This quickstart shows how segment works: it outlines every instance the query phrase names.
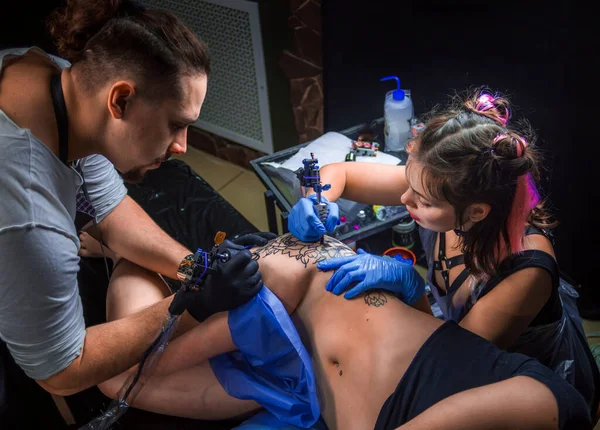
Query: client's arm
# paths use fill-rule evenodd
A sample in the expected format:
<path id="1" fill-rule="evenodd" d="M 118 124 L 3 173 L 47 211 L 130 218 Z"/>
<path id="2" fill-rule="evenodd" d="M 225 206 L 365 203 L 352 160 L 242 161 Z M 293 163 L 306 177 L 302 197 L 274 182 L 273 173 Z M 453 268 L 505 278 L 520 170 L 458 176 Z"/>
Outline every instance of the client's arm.
<path id="1" fill-rule="evenodd" d="M 547 430 L 558 430 L 558 409 L 557 402 L 550 389 L 540 382 L 526 376 L 519 376 L 501 382 L 472 389 L 456 394 L 445 399 L 432 406 L 396 430 L 412 430 L 420 429 L 427 430 L 442 429 L 447 430 L 510 429 L 521 428 Z"/>

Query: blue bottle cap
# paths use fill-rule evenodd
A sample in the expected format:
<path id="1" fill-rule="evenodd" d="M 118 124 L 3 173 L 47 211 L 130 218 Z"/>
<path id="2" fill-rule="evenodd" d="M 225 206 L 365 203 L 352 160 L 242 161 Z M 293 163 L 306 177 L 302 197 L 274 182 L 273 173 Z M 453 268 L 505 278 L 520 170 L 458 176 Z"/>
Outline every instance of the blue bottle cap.
<path id="1" fill-rule="evenodd" d="M 396 76 L 389 76 L 387 77 L 381 78 L 380 81 L 395 80 L 396 80 L 397 84 L 397 89 L 393 91 L 392 95 L 394 100 L 396 101 L 400 101 L 404 100 L 405 96 L 405 92 L 404 91 L 400 89 L 400 79 Z"/>

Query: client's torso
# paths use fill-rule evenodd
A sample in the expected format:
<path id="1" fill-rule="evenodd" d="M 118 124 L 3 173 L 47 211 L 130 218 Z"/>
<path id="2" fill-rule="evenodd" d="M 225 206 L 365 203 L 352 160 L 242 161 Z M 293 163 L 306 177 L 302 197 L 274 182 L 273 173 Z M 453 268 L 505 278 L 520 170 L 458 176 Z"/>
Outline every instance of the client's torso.
<path id="1" fill-rule="evenodd" d="M 325 286 L 332 274 L 320 273 L 315 276 L 305 297 L 296 310 L 297 326 L 313 360 L 322 414 L 329 429 L 372 429 L 384 402 L 393 392 L 418 350 L 431 334 L 442 322 L 430 316 L 407 306 L 387 292 L 374 291 L 350 300 L 325 292 Z"/>
<path id="2" fill-rule="evenodd" d="M 352 250 L 328 237 L 324 248 L 314 244 L 304 244 L 287 235 L 256 251 L 264 282 L 280 299 L 292 315 L 293 320 L 313 361 L 322 414 L 329 429 L 373 429 L 382 404 L 394 390 L 421 345 L 442 322 L 431 316 L 406 306 L 402 302 L 386 292 L 374 291 L 349 301 L 326 291 L 325 286 L 332 274 L 318 271 L 316 264 L 318 260 L 353 254 Z"/>

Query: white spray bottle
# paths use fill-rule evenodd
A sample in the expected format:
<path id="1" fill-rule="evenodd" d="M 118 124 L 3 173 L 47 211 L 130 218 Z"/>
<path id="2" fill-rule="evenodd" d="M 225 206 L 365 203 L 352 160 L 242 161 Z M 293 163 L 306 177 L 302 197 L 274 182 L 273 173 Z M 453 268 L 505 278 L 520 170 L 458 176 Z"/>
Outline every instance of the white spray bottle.
<path id="1" fill-rule="evenodd" d="M 384 107 L 385 133 L 385 151 L 399 151 L 404 149 L 406 143 L 411 136 L 410 123 L 413 116 L 413 106 L 411 98 L 400 87 L 400 79 L 395 76 L 381 78 L 381 82 L 393 79 L 397 81 L 397 89 L 386 92 Z"/>

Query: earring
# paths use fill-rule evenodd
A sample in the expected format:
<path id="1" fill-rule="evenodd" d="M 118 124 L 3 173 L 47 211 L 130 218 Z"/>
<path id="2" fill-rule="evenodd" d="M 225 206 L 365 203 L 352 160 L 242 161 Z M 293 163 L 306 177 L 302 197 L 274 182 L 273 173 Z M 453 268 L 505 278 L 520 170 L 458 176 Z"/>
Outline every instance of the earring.
<path id="1" fill-rule="evenodd" d="M 459 229 L 455 229 L 453 230 L 456 235 L 460 237 L 461 235 L 462 237 L 465 233 L 465 231 Z"/>

